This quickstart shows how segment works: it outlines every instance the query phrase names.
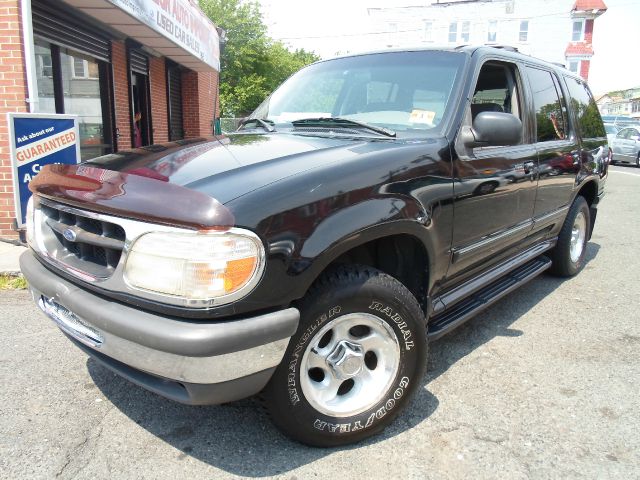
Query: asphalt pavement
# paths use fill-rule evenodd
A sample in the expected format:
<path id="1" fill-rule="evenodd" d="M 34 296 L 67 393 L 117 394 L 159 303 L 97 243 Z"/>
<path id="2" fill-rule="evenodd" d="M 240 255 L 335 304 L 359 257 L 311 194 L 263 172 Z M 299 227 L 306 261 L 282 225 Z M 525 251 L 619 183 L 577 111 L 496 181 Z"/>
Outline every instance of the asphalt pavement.
<path id="1" fill-rule="evenodd" d="M 245 477 L 377 479 L 382 478 L 640 478 L 640 304 L 637 293 L 640 286 L 640 258 L 637 247 L 640 236 L 640 168 L 612 167 L 595 230 L 587 251 L 588 264 L 578 277 L 562 280 L 543 274 L 453 333 L 432 344 L 427 377 L 410 407 L 382 435 L 357 445 L 332 449 L 313 449 L 296 444 L 278 433 L 253 399 L 214 407 L 189 407 L 167 401 L 128 383 L 96 364 L 76 348 L 37 310 L 26 291 L 0 292 L 0 478 L 170 478 L 203 479 Z"/>

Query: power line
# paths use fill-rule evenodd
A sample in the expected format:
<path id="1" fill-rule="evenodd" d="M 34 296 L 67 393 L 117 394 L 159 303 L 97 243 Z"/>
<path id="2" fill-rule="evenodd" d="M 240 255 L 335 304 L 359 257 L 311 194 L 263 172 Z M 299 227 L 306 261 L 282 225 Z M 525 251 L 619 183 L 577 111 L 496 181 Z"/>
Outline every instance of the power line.
<path id="1" fill-rule="evenodd" d="M 423 32 L 423 28 L 410 29 L 390 31 L 366 32 L 358 33 L 330 34 L 311 36 L 279 37 L 278 40 L 306 40 L 332 38 L 343 38 L 369 36 L 397 34 L 404 33 L 412 33 Z M 496 20 L 500 23 L 516 22 L 526 20 L 532 20 L 542 18 L 557 17 L 565 15 L 569 15 L 572 11 L 563 11 L 559 12 L 518 17 L 500 18 L 490 19 Z M 485 25 L 489 19 L 485 21 L 474 21 L 471 25 Z M 379 20 L 389 22 L 387 23 L 401 22 L 402 19 Z M 636 6 L 636 2 L 625 4 L 620 4 L 617 6 Z M 429 21 L 438 22 L 438 20 L 425 17 L 423 21 Z M 417 8 L 415 7 L 399 7 L 400 9 L 405 8 Z"/>

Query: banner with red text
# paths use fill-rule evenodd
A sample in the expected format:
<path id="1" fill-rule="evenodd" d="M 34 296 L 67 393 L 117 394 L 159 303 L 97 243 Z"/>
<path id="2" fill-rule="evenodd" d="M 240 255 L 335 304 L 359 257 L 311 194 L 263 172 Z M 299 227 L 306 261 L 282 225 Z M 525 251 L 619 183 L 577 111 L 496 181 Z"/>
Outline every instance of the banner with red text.
<path id="1" fill-rule="evenodd" d="M 111 3 L 159 33 L 216 70 L 220 70 L 219 36 L 215 26 L 199 8 L 187 0 L 107 0 Z"/>

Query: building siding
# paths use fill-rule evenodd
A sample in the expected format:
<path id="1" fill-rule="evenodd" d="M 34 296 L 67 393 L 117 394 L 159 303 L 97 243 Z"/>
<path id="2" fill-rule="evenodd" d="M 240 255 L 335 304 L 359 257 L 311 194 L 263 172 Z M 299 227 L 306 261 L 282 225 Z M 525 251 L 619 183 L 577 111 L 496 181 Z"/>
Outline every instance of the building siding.
<path id="1" fill-rule="evenodd" d="M 479 1 L 449 2 L 424 6 L 392 8 L 370 8 L 369 13 L 374 31 L 389 31 L 396 27 L 398 32 L 381 35 L 373 41 L 372 49 L 382 49 L 390 47 L 459 45 L 464 44 L 488 44 L 489 20 L 497 21 L 497 35 L 494 43 L 514 46 L 524 53 L 551 62 L 566 63 L 565 50 L 571 41 L 572 31 L 572 11 L 576 0 L 540 0 L 533 2 L 522 0 L 498 0 L 496 1 Z M 526 41 L 519 41 L 520 22 L 524 20 L 528 21 L 528 33 Z M 450 42 L 448 38 L 449 26 L 453 22 L 458 23 L 458 33 L 456 41 Z M 470 22 L 469 41 L 462 41 L 460 35 L 462 22 Z M 424 22 L 432 22 L 432 33 L 430 41 L 425 38 Z M 587 20 L 587 28 L 585 32 L 589 37 L 589 44 L 593 33 L 593 20 Z"/>
<path id="2" fill-rule="evenodd" d="M 183 114 L 183 121 L 185 138 L 193 138 L 203 136 L 212 135 L 213 130 L 214 112 L 214 103 L 218 104 L 217 93 L 218 76 L 217 72 L 201 72 L 189 71 L 183 73 L 182 78 Z M 219 107 L 220 106 L 216 105 L 215 112 L 217 116 Z"/>
<path id="3" fill-rule="evenodd" d="M 114 87 L 114 101 L 116 136 L 116 149 L 121 150 L 131 148 L 132 142 L 132 132 L 130 112 L 129 77 L 128 70 L 126 44 L 122 41 L 112 41 L 111 47 L 113 79 Z"/>
<path id="4" fill-rule="evenodd" d="M 150 57 L 149 62 L 149 76 L 152 123 L 153 127 L 153 139 L 155 143 L 160 143 L 168 141 L 169 137 L 168 118 L 167 92 L 166 71 L 166 62 L 164 58 Z"/>

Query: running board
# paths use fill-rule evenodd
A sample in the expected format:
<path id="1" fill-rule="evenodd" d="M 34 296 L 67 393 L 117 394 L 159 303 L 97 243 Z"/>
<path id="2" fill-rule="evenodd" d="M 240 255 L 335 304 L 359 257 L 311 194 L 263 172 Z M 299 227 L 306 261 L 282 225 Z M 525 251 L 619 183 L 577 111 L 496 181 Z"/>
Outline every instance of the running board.
<path id="1" fill-rule="evenodd" d="M 430 341 L 438 339 L 464 323 L 468 320 L 506 295 L 524 284 L 546 270 L 551 266 L 551 260 L 545 256 L 540 256 L 522 265 L 485 287 L 472 294 L 469 298 L 453 306 L 450 310 L 446 309 L 441 313 L 431 318 L 428 327 L 428 337 Z"/>

